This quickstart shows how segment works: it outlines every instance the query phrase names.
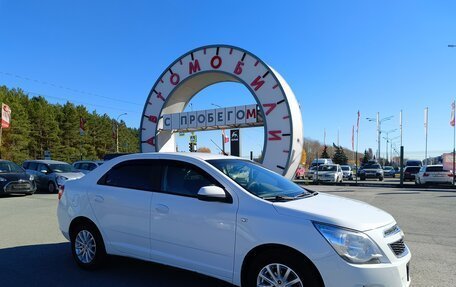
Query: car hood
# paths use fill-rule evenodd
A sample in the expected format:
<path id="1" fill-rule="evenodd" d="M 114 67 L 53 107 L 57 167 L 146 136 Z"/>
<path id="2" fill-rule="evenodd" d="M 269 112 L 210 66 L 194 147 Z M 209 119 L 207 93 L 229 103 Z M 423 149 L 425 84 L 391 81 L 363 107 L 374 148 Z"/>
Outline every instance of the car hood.
<path id="1" fill-rule="evenodd" d="M 337 172 L 334 171 L 318 171 L 318 174 L 320 175 L 331 174 L 333 175 Z"/>
<path id="2" fill-rule="evenodd" d="M 84 176 L 85 175 L 81 172 L 62 172 L 60 173 L 56 173 L 56 175 L 61 176 L 63 176 L 70 180 L 74 179 L 78 179 Z"/>
<path id="3" fill-rule="evenodd" d="M 12 181 L 21 180 L 29 180 L 30 177 L 31 176 L 25 173 L 0 173 L 0 177 L 7 179 L 7 181 Z"/>
<path id="4" fill-rule="evenodd" d="M 294 217 L 331 224 L 361 231 L 365 231 L 378 228 L 389 224 L 395 221 L 391 215 L 384 211 L 368 204 L 360 201 L 345 198 L 337 196 L 320 193 L 314 196 L 285 202 L 274 202 L 273 204 L 278 213 L 282 215 Z"/>

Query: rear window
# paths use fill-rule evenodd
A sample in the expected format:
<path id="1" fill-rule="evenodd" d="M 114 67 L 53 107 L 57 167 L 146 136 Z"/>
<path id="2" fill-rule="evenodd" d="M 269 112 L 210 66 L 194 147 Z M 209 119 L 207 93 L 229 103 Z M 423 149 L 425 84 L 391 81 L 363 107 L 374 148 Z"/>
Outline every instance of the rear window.
<path id="1" fill-rule="evenodd" d="M 350 167 L 346 166 L 341 166 L 342 170 L 347 171 L 351 170 L 350 169 Z"/>
<path id="2" fill-rule="evenodd" d="M 367 164 L 363 166 L 363 169 L 379 169 L 381 168 L 379 164 Z"/>
<path id="3" fill-rule="evenodd" d="M 416 166 L 418 167 L 407 167 L 406 170 L 408 172 L 418 172 L 420 169 L 420 167 Z"/>
<path id="4" fill-rule="evenodd" d="M 444 170 L 443 167 L 444 166 L 430 166 L 432 167 L 427 167 L 426 170 L 428 172 L 448 172 L 448 170 Z"/>

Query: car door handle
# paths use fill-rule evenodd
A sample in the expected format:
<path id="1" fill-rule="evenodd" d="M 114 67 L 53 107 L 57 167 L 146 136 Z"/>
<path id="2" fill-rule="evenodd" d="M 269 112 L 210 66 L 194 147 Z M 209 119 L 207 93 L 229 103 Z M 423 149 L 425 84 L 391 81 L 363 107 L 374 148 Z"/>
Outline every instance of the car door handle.
<path id="1" fill-rule="evenodd" d="M 169 212 L 169 207 L 165 205 L 159 204 L 158 203 L 155 207 L 155 210 L 159 213 L 164 214 L 168 214 Z"/>
<path id="2" fill-rule="evenodd" d="M 104 198 L 100 195 L 95 195 L 94 200 L 96 202 L 100 203 L 104 202 Z"/>

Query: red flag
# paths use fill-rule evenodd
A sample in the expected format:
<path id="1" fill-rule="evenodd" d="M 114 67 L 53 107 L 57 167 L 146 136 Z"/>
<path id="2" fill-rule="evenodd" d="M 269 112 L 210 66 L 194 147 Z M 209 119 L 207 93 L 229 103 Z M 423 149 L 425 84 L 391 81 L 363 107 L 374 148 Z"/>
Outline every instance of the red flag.
<path id="1" fill-rule="evenodd" d="M 452 105 L 451 117 L 450 121 L 450 125 L 454 127 L 455 125 L 455 104 L 454 100 L 452 104 L 451 107 Z"/>
<path id="2" fill-rule="evenodd" d="M 11 115 L 11 110 L 9 106 L 3 103 L 2 104 L 1 124 L 1 128 L 3 128 L 5 129 L 10 127 Z"/>
<path id="3" fill-rule="evenodd" d="M 85 131 L 85 123 L 88 121 L 82 117 L 80 117 L 80 125 L 79 129 L 80 131 L 80 135 L 83 135 Z"/>
<path id="4" fill-rule="evenodd" d="M 357 128 L 356 130 L 358 133 L 359 129 L 360 116 L 360 112 L 358 109 L 357 116 Z"/>
<path id="5" fill-rule="evenodd" d="M 227 137 L 225 133 L 225 129 L 222 129 L 222 134 L 224 141 L 224 143 L 228 143 L 229 142 L 229 138 Z"/>

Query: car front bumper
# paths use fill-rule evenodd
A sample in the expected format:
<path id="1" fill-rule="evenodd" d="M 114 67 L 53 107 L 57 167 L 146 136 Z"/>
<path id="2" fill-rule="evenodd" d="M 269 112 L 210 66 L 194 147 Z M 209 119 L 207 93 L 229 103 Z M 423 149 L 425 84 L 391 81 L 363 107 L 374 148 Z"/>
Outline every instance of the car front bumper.
<path id="1" fill-rule="evenodd" d="M 34 193 L 36 190 L 36 186 L 34 182 L 35 181 L 22 180 L 20 181 L 12 181 L 5 184 L 1 186 L 0 191 L 1 192 L 5 194 L 11 194 L 26 193 L 24 194 L 30 193 Z"/>

